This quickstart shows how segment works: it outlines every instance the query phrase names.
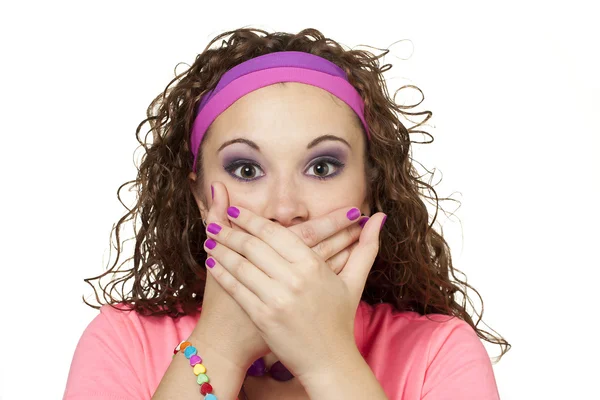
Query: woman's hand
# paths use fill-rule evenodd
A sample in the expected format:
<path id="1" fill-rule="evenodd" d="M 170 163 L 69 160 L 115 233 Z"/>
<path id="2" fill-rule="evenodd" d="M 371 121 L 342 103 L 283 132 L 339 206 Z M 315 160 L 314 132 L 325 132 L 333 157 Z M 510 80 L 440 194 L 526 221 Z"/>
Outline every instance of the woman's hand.
<path id="1" fill-rule="evenodd" d="M 233 363 L 244 372 L 248 368 L 249 364 L 269 351 L 267 345 L 255 326 L 243 310 L 223 289 L 214 279 L 213 275 L 207 272 L 201 315 L 191 337 L 198 341 L 210 346 L 223 357 Z M 213 199 L 205 223 L 217 223 L 222 226 L 231 227 L 226 215 L 226 211 L 229 206 L 229 197 L 225 185 L 214 183 L 213 188 Z M 247 357 L 253 360 L 248 362 Z"/>
<path id="2" fill-rule="evenodd" d="M 339 356 L 356 349 L 354 334 L 354 318 L 368 274 L 379 250 L 379 232 L 386 215 L 381 213 L 367 222 L 361 232 L 358 245 L 353 249 L 343 271 L 337 276 L 324 260 L 320 257 L 293 232 L 242 207 L 229 207 L 228 220 L 243 229 L 232 229 L 230 225 L 210 224 L 207 229 L 208 239 L 205 243 L 205 249 L 210 256 L 207 260 L 208 269 L 217 282 L 243 308 L 260 332 L 269 348 L 293 374 L 300 378 L 315 368 L 325 368 L 339 361 Z"/>
<path id="3" fill-rule="evenodd" d="M 269 353 L 269 348 L 257 328 L 240 305 L 216 282 L 212 274 L 208 273 L 205 289 L 201 316 L 192 336 L 210 342 L 217 346 L 211 338 L 218 337 L 220 344 L 215 350 L 242 368 L 246 368 L 258 358 Z M 349 258 L 351 250 L 356 246 L 362 227 L 346 218 L 344 208 L 287 229 L 312 248 L 313 252 L 324 261 L 335 274 L 341 271 Z M 206 219 L 207 224 L 214 223 L 232 229 L 226 213 L 229 204 L 229 196 L 226 188 L 221 182 L 213 182 L 214 197 Z"/>

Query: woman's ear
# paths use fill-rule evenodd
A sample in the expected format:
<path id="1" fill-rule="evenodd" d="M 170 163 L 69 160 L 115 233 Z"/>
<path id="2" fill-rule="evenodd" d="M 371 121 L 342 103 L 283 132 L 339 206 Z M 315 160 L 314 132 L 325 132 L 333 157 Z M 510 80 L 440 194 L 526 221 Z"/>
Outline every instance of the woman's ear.
<path id="1" fill-rule="evenodd" d="M 197 181 L 197 174 L 194 172 L 190 172 L 188 176 L 189 180 L 190 189 L 193 195 L 200 212 L 202 220 L 206 220 L 208 213 L 208 209 L 207 200 L 204 195 L 202 189 Z"/>

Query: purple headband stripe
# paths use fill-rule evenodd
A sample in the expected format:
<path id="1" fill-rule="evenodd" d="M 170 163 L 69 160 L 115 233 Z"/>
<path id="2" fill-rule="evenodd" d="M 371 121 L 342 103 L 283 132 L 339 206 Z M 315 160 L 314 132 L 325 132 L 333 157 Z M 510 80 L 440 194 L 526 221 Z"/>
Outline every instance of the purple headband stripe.
<path id="1" fill-rule="evenodd" d="M 370 135 L 364 116 L 364 104 L 360 95 L 353 86 L 349 83 L 343 70 L 336 65 L 320 57 L 308 53 L 296 52 L 277 52 L 254 58 L 236 66 L 224 74 L 214 91 L 208 92 L 202 99 L 198 107 L 199 111 L 194 121 L 191 136 L 191 143 L 194 159 L 192 169 L 196 172 L 197 153 L 203 137 L 210 124 L 223 112 L 241 97 L 248 93 L 266 86 L 281 82 L 297 82 L 312 85 L 326 90 L 342 100 L 358 115 L 364 127 L 368 139 Z"/>
<path id="2" fill-rule="evenodd" d="M 242 76 L 254 71 L 277 67 L 295 67 L 315 70 L 332 75 L 341 77 L 347 80 L 347 75 L 339 66 L 321 57 L 313 55 L 309 53 L 294 51 L 289 51 L 285 52 L 274 52 L 251 59 L 233 67 L 222 76 L 215 89 L 208 92 L 203 96 L 199 105 L 197 112 L 201 110 L 208 101 L 217 93 L 234 80 Z"/>

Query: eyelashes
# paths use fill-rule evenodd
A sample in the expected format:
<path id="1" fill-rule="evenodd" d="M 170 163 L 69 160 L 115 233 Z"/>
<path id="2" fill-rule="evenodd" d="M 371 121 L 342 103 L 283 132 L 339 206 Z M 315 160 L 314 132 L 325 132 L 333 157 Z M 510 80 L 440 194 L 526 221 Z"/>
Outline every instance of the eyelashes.
<path id="1" fill-rule="evenodd" d="M 248 160 L 237 160 L 224 166 L 224 169 L 236 180 L 244 182 L 251 182 L 261 178 L 261 176 L 253 178 L 245 178 L 235 173 L 239 170 L 242 173 L 258 169 L 262 171 L 261 166 L 256 162 Z M 307 170 L 310 170 L 317 166 L 330 164 L 334 166 L 335 172 L 325 176 L 313 175 L 309 175 L 320 180 L 326 180 L 334 177 L 341 173 L 345 165 L 345 164 L 335 158 L 325 157 L 316 160 L 309 166 Z M 329 172 L 331 168 L 327 168 L 327 172 Z"/>

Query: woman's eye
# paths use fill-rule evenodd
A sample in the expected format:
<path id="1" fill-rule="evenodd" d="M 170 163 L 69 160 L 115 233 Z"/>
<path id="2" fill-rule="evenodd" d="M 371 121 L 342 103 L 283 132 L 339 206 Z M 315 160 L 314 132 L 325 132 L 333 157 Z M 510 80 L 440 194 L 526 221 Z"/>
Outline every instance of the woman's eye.
<path id="1" fill-rule="evenodd" d="M 257 176 L 258 172 L 256 171 L 262 171 L 259 165 L 253 162 L 241 160 L 232 163 L 225 167 L 225 170 L 231 174 L 235 179 L 247 182 L 255 180 L 264 175 L 264 174 Z M 313 170 L 315 174 L 308 174 L 320 179 L 328 179 L 338 174 L 345 165 L 336 159 L 328 159 L 319 160 L 312 164 L 308 169 L 308 171 Z"/>
<path id="2" fill-rule="evenodd" d="M 321 159 L 313 164 L 309 167 L 309 171 L 312 170 L 315 172 L 315 176 L 320 179 L 327 179 L 332 177 L 338 174 L 344 164 L 339 161 L 335 159 Z"/>
<path id="3" fill-rule="evenodd" d="M 244 181 L 250 181 L 256 179 L 255 175 L 257 170 L 261 170 L 259 166 L 254 163 L 244 162 L 242 163 L 236 163 L 231 165 L 226 168 L 228 172 L 230 172 L 236 179 Z"/>

